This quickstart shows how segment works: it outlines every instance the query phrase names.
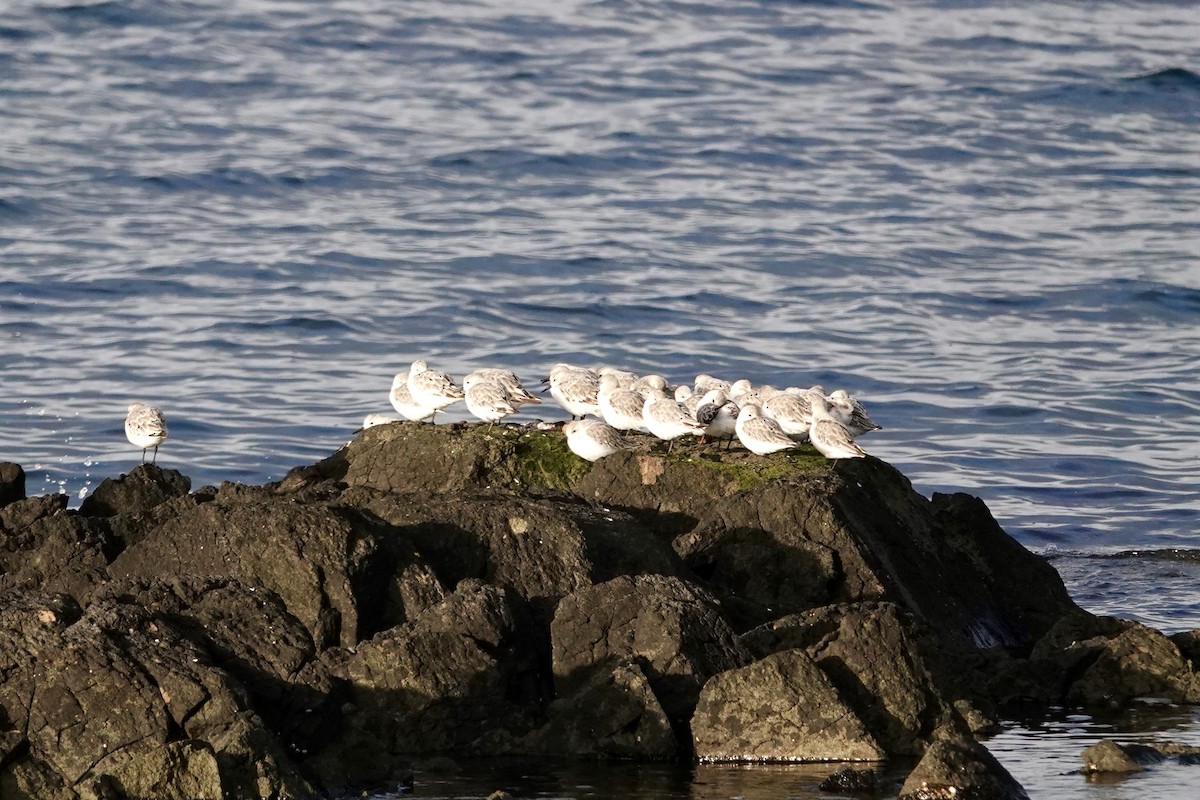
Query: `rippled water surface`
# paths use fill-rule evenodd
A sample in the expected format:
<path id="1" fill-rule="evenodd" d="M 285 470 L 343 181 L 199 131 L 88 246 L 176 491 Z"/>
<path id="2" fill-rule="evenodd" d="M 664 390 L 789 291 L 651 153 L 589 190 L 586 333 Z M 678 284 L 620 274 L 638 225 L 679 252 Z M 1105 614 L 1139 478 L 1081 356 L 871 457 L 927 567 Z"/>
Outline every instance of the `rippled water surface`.
<path id="1" fill-rule="evenodd" d="M 533 382 L 558 360 L 616 364 L 685 381 L 701 371 L 780 384 L 846 386 L 886 428 L 863 441 L 870 451 L 904 469 L 921 492 L 966 490 L 983 496 L 1004 527 L 1030 547 L 1051 553 L 1084 605 L 1181 629 L 1200 625 L 1191 564 L 1161 593 L 1162 560 L 1099 558 L 1120 550 L 1194 547 L 1200 499 L 1200 18 L 1193 3 L 803 2 L 475 2 L 148 0 L 73 3 L 14 0 L 0 10 L 0 457 L 26 466 L 31 490 L 82 494 L 138 461 L 121 430 L 125 406 L 135 398 L 163 406 L 172 432 L 159 460 L 203 483 L 270 480 L 343 444 L 367 412 L 386 411 L 391 376 L 420 356 L 457 375 L 479 365 L 509 366 Z"/>

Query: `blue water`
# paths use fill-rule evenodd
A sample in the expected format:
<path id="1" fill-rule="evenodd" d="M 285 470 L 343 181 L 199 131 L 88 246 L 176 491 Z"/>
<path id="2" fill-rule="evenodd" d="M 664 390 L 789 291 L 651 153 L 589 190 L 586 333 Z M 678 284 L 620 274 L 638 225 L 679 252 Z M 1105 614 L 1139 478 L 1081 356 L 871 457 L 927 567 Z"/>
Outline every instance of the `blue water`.
<path id="1" fill-rule="evenodd" d="M 1050 554 L 1083 605 L 1178 630 L 1200 626 L 1196 562 L 1100 558 L 1117 551 L 1197 547 L 1200 499 L 1200 17 L 1192 3 L 806 2 L 479 2 L 138 0 L 78 3 L 15 1 L 0 11 L 0 457 L 26 466 L 30 492 L 65 491 L 74 500 L 139 460 L 121 433 L 125 406 L 136 398 L 165 408 L 172 436 L 158 458 L 202 484 L 273 479 L 344 444 L 367 412 L 387 412 L 391 377 L 419 356 L 459 376 L 475 366 L 509 366 L 532 383 L 557 360 L 613 364 L 687 381 L 699 371 L 774 383 L 849 388 L 885 427 L 862 444 L 907 473 L 921 492 L 965 490 L 982 496 L 1005 528 L 1031 548 Z"/>

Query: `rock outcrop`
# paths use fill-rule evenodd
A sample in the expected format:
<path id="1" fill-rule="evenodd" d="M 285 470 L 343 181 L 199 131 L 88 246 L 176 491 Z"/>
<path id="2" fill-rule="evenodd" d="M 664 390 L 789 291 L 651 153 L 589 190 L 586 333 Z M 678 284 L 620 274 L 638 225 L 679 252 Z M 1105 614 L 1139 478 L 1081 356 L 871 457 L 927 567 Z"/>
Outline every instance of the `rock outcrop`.
<path id="1" fill-rule="evenodd" d="M 395 423 L 370 428 L 333 456 L 263 488 L 232 484 L 192 491 L 186 476 L 148 464 L 101 484 L 77 512 L 60 496 L 26 498 L 21 469 L 0 464 L 0 796 L 56 800 L 98 797 L 285 798 L 403 784 L 412 758 L 441 754 L 527 754 L 599 758 L 874 762 L 895 756 L 921 760 L 905 791 L 916 798 L 947 787 L 985 797 L 1020 797 L 1019 790 L 967 732 L 987 729 L 992 708 L 1014 699 L 1110 706 L 1149 693 L 1195 703 L 1194 638 L 1169 639 L 1144 626 L 1090 616 L 1073 605 L 1055 571 L 1004 533 L 979 500 L 965 495 L 919 496 L 900 473 L 872 457 L 832 465 L 806 448 L 765 458 L 709 445 L 666 455 L 649 444 L 590 463 L 571 455 L 560 433 L 516 427 Z"/>

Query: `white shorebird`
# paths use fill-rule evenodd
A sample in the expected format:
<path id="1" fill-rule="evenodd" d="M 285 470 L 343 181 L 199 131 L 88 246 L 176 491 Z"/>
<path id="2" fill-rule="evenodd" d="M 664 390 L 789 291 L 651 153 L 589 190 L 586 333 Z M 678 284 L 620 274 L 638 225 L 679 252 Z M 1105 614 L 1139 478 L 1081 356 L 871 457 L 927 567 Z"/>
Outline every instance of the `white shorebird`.
<path id="1" fill-rule="evenodd" d="M 602 378 L 609 375 L 613 376 L 621 388 L 629 389 L 638 378 L 637 374 L 629 371 L 606 365 L 599 367 L 596 371 Z"/>
<path id="2" fill-rule="evenodd" d="M 668 387 L 668 382 L 664 376 L 657 374 L 648 374 L 637 379 L 629 388 L 644 395 L 653 390 L 661 391 L 665 394 Z"/>
<path id="3" fill-rule="evenodd" d="M 421 422 L 432 418 L 437 409 L 421 405 L 415 401 L 408 387 L 409 373 L 400 372 L 395 375 L 389 395 L 389 399 L 394 409 L 404 418 L 416 422 Z"/>
<path id="4" fill-rule="evenodd" d="M 761 407 L 762 415 L 774 419 L 785 433 L 802 442 L 807 441 L 812 419 L 811 409 L 813 398 L 809 393 L 794 393 L 787 390 L 775 394 L 765 400 Z"/>
<path id="5" fill-rule="evenodd" d="M 846 427 L 852 437 L 857 437 L 869 432 L 883 428 L 871 419 L 862 403 L 841 388 L 830 394 L 827 399 L 831 408 L 831 415 Z"/>
<path id="6" fill-rule="evenodd" d="M 127 438 L 134 446 L 142 449 L 142 463 L 144 463 L 146 451 L 150 448 L 154 448 L 152 463 L 156 463 L 157 448 L 168 438 L 166 420 L 160 409 L 138 402 L 134 402 L 128 406 L 124 427 Z"/>
<path id="7" fill-rule="evenodd" d="M 580 457 L 592 462 L 611 454 L 631 447 L 631 443 L 616 430 L 603 422 L 585 419 L 570 421 L 564 424 L 563 429 L 569 449 Z"/>
<path id="8" fill-rule="evenodd" d="M 643 423 L 648 431 L 658 438 L 673 443 L 674 439 L 687 434 L 700 435 L 704 430 L 704 426 L 698 422 L 675 400 L 667 397 L 661 390 L 652 390 L 646 397 L 643 407 Z"/>
<path id="9" fill-rule="evenodd" d="M 676 387 L 674 394 L 675 400 L 695 419 L 696 413 L 701 396 L 694 393 L 691 386 L 685 384 Z"/>
<path id="10" fill-rule="evenodd" d="M 466 406 L 471 414 L 490 424 L 500 421 L 517 412 L 517 405 L 511 400 L 508 388 L 498 380 L 472 373 L 464 379 L 463 387 Z"/>
<path id="11" fill-rule="evenodd" d="M 425 360 L 417 360 L 412 363 L 407 381 L 408 388 L 413 400 L 419 405 L 432 409 L 431 419 L 436 412 L 464 397 L 463 390 L 453 382 L 449 375 L 444 372 L 430 369 Z"/>
<path id="12" fill-rule="evenodd" d="M 558 362 L 551 370 L 547 379 L 550 394 L 560 406 L 575 418 L 581 418 L 589 414 L 599 417 L 600 413 L 597 397 L 600 379 L 599 374 L 593 370 Z"/>
<path id="13" fill-rule="evenodd" d="M 736 423 L 736 433 L 739 440 L 749 451 L 758 455 L 765 455 L 786 449 L 796 448 L 798 444 L 784 432 L 776 421 L 761 414 L 761 409 L 753 404 L 741 406 Z"/>
<path id="14" fill-rule="evenodd" d="M 855 443 L 847 428 L 831 414 L 830 405 L 825 399 L 814 399 L 812 407 L 813 419 L 809 433 L 811 444 L 825 457 L 835 461 L 844 458 L 861 458 L 868 454 Z"/>
<path id="15" fill-rule="evenodd" d="M 714 388 L 707 392 L 699 401 L 695 415 L 698 422 L 705 426 L 705 436 L 717 439 L 726 439 L 729 444 L 736 435 L 736 421 L 740 408 L 730 400 L 722 388 Z"/>
<path id="16" fill-rule="evenodd" d="M 731 384 L 727 381 L 719 379 L 707 374 L 702 373 L 695 376 L 693 387 L 693 392 L 702 397 L 706 394 L 714 389 L 722 389 L 728 398 L 732 388 Z"/>
<path id="17" fill-rule="evenodd" d="M 359 430 L 365 430 L 372 427 L 399 421 L 395 418 L 385 414 L 375 413 L 370 413 L 365 416 L 362 424 Z"/>
<path id="18" fill-rule="evenodd" d="M 598 394 L 598 402 L 602 417 L 609 426 L 622 431 L 646 431 L 642 415 L 645 399 L 643 395 L 631 389 L 623 388 L 619 383 L 619 378 L 611 374 L 601 376 Z"/>
<path id="19" fill-rule="evenodd" d="M 463 388 L 465 393 L 466 381 L 473 376 L 498 383 L 505 389 L 509 401 L 518 406 L 524 404 L 541 404 L 542 400 L 531 393 L 522 385 L 518 377 L 513 371 L 499 368 L 480 368 L 473 371 L 464 378 Z"/>

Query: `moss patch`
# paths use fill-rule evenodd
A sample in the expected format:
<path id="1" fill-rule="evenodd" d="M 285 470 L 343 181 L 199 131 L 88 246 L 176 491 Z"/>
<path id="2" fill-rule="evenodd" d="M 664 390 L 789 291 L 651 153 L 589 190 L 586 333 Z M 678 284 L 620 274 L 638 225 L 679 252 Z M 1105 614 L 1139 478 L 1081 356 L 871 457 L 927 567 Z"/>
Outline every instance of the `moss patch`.
<path id="1" fill-rule="evenodd" d="M 514 479 L 524 485 L 563 490 L 569 490 L 585 475 L 590 471 L 592 465 L 569 450 L 565 436 L 558 432 L 550 431 L 525 431 L 516 435 L 511 466 Z"/>
<path id="2" fill-rule="evenodd" d="M 737 490 L 748 490 L 764 482 L 808 475 L 826 467 L 831 463 L 809 445 L 767 456 L 735 454 L 724 454 L 717 460 L 684 453 L 663 456 L 663 458 L 700 467 L 717 472 L 732 480 Z"/>

